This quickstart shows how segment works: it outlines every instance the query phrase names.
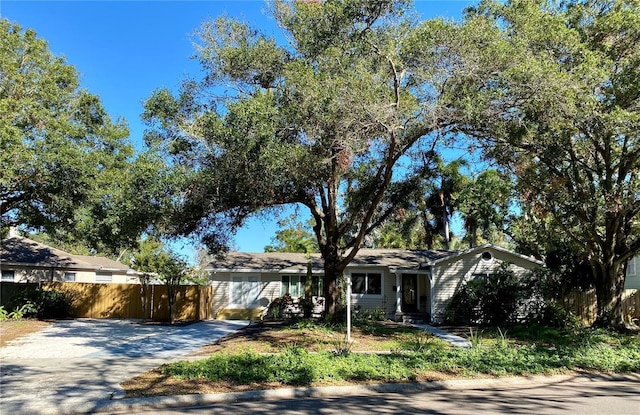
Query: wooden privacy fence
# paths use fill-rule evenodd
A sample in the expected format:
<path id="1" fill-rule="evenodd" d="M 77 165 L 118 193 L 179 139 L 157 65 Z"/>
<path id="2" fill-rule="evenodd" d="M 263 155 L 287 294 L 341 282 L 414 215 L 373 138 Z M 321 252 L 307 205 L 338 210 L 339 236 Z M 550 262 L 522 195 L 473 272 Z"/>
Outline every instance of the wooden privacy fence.
<path id="1" fill-rule="evenodd" d="M 594 289 L 586 291 L 575 291 L 570 294 L 565 301 L 565 305 L 569 311 L 573 312 L 580 319 L 588 324 L 593 323 L 597 314 L 596 294 Z M 625 290 L 623 297 L 623 309 L 627 318 L 640 319 L 640 290 Z"/>
<path id="2" fill-rule="evenodd" d="M 143 319 L 142 309 L 141 284 L 108 284 L 65 282 L 47 282 L 42 284 L 43 289 L 53 289 L 67 293 L 73 304 L 73 317 L 83 318 L 120 318 Z M 184 285 L 179 287 L 176 300 L 176 320 L 190 321 L 201 320 L 212 318 L 212 305 L 213 291 L 211 286 Z M 169 309 L 167 287 L 163 285 L 150 285 L 149 289 L 150 293 L 150 318 L 155 321 L 169 321 Z M 34 289 L 38 285 L 34 283 L 9 283 L 3 282 L 1 286 L 2 305 L 6 304 L 11 296 L 17 291 L 28 289 Z"/>

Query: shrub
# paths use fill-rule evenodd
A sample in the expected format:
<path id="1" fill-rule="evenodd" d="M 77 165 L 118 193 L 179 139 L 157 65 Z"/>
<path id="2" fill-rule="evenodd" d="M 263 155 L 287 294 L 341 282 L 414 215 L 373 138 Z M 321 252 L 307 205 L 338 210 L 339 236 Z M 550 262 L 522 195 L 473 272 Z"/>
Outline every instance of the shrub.
<path id="1" fill-rule="evenodd" d="M 298 304 L 299 306 L 303 312 L 303 317 L 308 318 L 312 316 L 313 310 L 315 306 L 312 299 L 304 298 L 305 297 L 300 297 Z"/>
<path id="2" fill-rule="evenodd" d="M 71 316 L 72 312 L 72 306 L 71 301 L 65 292 L 54 290 L 44 290 L 39 287 L 34 290 L 25 290 L 17 293 L 11 298 L 10 303 L 14 309 L 19 310 L 24 318 L 65 318 Z"/>
<path id="3" fill-rule="evenodd" d="M 527 285 L 510 269 L 508 263 L 503 263 L 492 273 L 474 278 L 463 285 L 452 297 L 447 305 L 444 317 L 447 322 L 457 324 L 503 325 L 515 323 L 518 319 L 519 309 L 526 298 L 530 298 L 530 294 L 527 289 Z"/>
<path id="4" fill-rule="evenodd" d="M 267 313 L 267 317 L 277 320 L 284 318 L 285 310 L 293 304 L 293 300 L 289 293 L 287 293 L 281 297 L 276 298 L 272 300 L 268 307 Z"/>
<path id="5" fill-rule="evenodd" d="M 360 309 L 355 315 L 355 319 L 361 321 L 384 321 L 386 316 L 384 309 L 380 308 L 376 308 L 374 309 Z"/>

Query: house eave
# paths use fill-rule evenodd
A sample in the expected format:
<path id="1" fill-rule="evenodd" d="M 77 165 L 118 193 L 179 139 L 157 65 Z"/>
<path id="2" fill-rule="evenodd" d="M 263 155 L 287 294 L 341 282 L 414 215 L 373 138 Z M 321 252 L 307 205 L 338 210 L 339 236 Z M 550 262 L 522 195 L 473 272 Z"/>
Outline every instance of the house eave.
<path id="1" fill-rule="evenodd" d="M 11 262 L 1 261 L 0 266 L 5 267 L 29 268 L 50 270 L 50 269 L 73 270 L 98 270 L 101 268 L 96 266 L 88 265 L 81 265 L 77 264 L 71 265 L 56 264 L 38 263 L 27 263 Z"/>

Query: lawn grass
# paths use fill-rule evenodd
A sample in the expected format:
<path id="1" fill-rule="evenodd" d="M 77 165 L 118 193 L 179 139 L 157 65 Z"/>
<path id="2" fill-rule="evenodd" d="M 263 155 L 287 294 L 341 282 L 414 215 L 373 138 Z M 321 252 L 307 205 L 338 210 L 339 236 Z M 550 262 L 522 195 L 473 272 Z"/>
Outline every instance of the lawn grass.
<path id="1" fill-rule="evenodd" d="M 399 340 L 392 328 L 368 322 L 361 332 L 375 332 L 383 345 L 394 344 L 388 353 L 355 353 L 345 347 L 344 349 L 311 351 L 297 344 L 282 347 L 278 353 L 258 353 L 249 349 L 238 353 L 225 352 L 215 353 L 206 359 L 192 362 L 178 362 L 161 367 L 162 373 L 179 380 L 196 379 L 237 384 L 278 383 L 284 385 L 310 385 L 335 381 L 359 382 L 364 381 L 393 382 L 413 381 L 435 372 L 458 376 L 495 376 L 551 374 L 575 371 L 606 372 L 640 372 L 640 339 L 638 335 L 627 335 L 595 329 L 561 330 L 538 326 L 516 327 L 506 330 L 486 329 L 471 337 L 475 345 L 469 349 L 459 349 L 434 340 L 425 333 L 412 330 L 403 330 Z M 334 332 L 341 329 L 321 326 L 303 328 L 292 326 L 283 330 L 323 331 Z M 384 340 L 389 335 L 393 340 Z"/>

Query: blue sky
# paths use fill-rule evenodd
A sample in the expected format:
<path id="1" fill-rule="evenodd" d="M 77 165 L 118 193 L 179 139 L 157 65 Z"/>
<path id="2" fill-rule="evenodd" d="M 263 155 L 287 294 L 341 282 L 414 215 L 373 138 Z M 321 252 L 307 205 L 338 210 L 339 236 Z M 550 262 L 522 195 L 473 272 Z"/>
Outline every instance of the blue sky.
<path id="1" fill-rule="evenodd" d="M 77 1 L 58 1 L 0 0 L 0 16 L 27 28 L 34 29 L 40 37 L 48 41 L 50 50 L 56 55 L 65 57 L 80 73 L 82 86 L 92 93 L 100 96 L 104 106 L 113 118 L 125 118 L 130 128 L 132 142 L 140 149 L 144 127 L 140 120 L 143 102 L 155 89 L 165 87 L 175 90 L 186 75 L 199 75 L 200 67 L 191 57 L 194 52 L 191 35 L 204 21 L 226 14 L 249 22 L 267 34 L 280 33 L 273 20 L 266 11 L 266 4 L 262 1 L 217 1 L 213 0 L 171 1 Z M 261 252 L 276 232 L 276 218 L 253 219 L 236 235 L 236 248 L 242 251 Z M 415 2 L 416 9 L 425 18 L 440 16 L 455 19 L 460 18 L 462 10 L 476 1 L 462 0 L 457 1 L 424 0 Z"/>

